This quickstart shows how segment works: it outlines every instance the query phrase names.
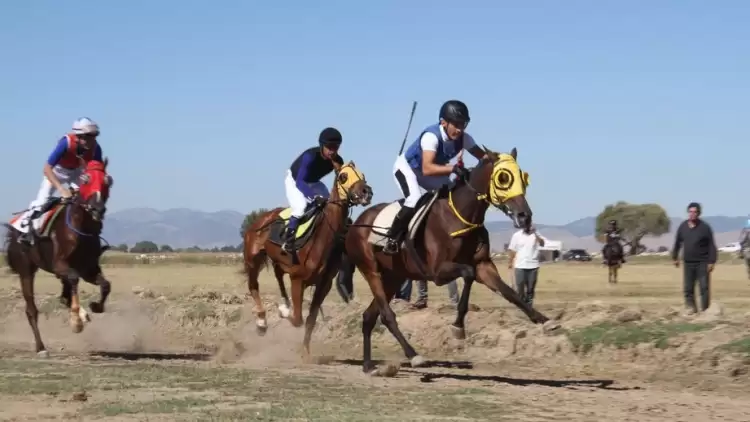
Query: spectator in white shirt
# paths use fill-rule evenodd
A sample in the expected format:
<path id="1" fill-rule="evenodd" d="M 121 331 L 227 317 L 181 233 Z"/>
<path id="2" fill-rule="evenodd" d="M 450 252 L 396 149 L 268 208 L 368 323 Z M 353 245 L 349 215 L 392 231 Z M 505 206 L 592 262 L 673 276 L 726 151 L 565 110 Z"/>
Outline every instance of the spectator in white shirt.
<path id="1" fill-rule="evenodd" d="M 522 300 L 531 305 L 533 304 L 534 292 L 538 276 L 539 264 L 539 247 L 545 245 L 545 238 L 538 233 L 531 223 L 531 219 L 527 219 L 526 227 L 513 234 L 509 244 L 509 268 L 514 270 L 514 274 L 516 289 Z"/>

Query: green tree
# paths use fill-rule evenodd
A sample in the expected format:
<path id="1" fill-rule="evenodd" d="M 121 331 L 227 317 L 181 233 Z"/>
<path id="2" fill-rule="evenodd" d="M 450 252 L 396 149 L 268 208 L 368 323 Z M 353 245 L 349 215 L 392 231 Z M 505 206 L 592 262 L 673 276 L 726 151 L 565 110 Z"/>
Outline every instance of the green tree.
<path id="1" fill-rule="evenodd" d="M 153 253 L 158 252 L 159 248 L 154 242 L 150 241 L 140 241 L 135 244 L 130 250 L 130 252 L 137 253 Z"/>
<path id="2" fill-rule="evenodd" d="M 634 255 L 640 252 L 642 248 L 640 241 L 645 235 L 658 236 L 668 233 L 670 229 L 670 220 L 665 210 L 659 204 L 633 204 L 623 201 L 607 205 L 601 213 L 597 216 L 595 234 L 600 243 L 605 241 L 603 235 L 609 220 L 616 220 L 626 243 L 630 247 L 629 254 Z"/>
<path id="3" fill-rule="evenodd" d="M 128 252 L 129 248 L 127 244 L 124 243 L 112 248 L 112 250 L 122 252 Z"/>
<path id="4" fill-rule="evenodd" d="M 246 216 L 241 226 L 240 231 L 240 237 L 244 239 L 244 235 L 247 228 L 255 222 L 255 220 L 263 214 L 271 210 L 264 208 L 260 208 L 255 210 L 248 214 Z"/>
<path id="5" fill-rule="evenodd" d="M 169 245 L 165 244 L 160 246 L 159 251 L 165 253 L 169 253 L 174 252 L 173 248 Z"/>

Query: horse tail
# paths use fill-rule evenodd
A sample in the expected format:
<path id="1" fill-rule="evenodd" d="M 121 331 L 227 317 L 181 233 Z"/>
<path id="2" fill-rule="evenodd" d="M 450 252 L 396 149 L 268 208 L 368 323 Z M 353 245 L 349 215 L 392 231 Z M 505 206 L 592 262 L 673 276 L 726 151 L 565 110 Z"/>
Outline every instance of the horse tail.
<path id="1" fill-rule="evenodd" d="M 5 238 L 4 239 L 3 246 L 5 253 L 5 261 L 8 268 L 7 271 L 12 274 L 18 274 L 18 273 L 11 264 L 10 249 L 11 242 L 13 241 L 13 227 L 8 223 L 3 224 L 6 230 Z"/>
<path id="2" fill-rule="evenodd" d="M 267 269 L 271 263 L 271 259 L 268 256 L 265 250 L 261 250 L 256 256 L 256 258 L 262 256 L 262 260 L 260 264 L 259 270 Z M 236 273 L 243 275 L 247 275 L 250 269 L 249 264 L 250 264 L 247 260 L 243 260 L 243 267 Z"/>

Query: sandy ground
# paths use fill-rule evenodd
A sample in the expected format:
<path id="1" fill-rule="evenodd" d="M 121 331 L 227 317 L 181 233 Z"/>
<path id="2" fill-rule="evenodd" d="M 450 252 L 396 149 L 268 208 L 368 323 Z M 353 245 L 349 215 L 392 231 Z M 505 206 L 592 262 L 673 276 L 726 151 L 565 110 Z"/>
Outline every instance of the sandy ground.
<path id="1" fill-rule="evenodd" d="M 325 320 L 320 321 L 313 338 L 314 360 L 301 358 L 302 331 L 276 315 L 277 288 L 270 274 L 265 274 L 260 286 L 268 307 L 270 328 L 265 336 L 258 336 L 243 279 L 236 266 L 152 265 L 106 268 L 114 287 L 107 313 L 93 316 L 82 333 L 73 334 L 67 324 L 67 312 L 58 304 L 59 282 L 45 274 L 37 278 L 37 297 L 42 335 L 51 355 L 46 359 L 36 358 L 17 279 L 9 274 L 0 275 L 0 306 L 4 309 L 0 335 L 0 420 L 310 420 L 603 421 L 750 421 L 748 365 L 750 361 L 750 285 L 743 265 L 721 264 L 713 275 L 714 306 L 704 315 L 686 316 L 681 310 L 680 271 L 664 263 L 628 264 L 622 271 L 619 285 L 607 285 L 605 269 L 594 264 L 551 264 L 542 268 L 536 300 L 538 308 L 560 321 L 563 329 L 549 334 L 527 321 L 520 312 L 482 286 L 473 289 L 472 302 L 479 310 L 468 314 L 466 340 L 454 340 L 448 326 L 456 314 L 447 304 L 447 290 L 430 285 L 430 308 L 418 312 L 399 302 L 394 302 L 400 325 L 410 342 L 429 362 L 428 367 L 411 369 L 392 336 L 380 325 L 373 338 L 375 358 L 382 360 L 381 367 L 401 367 L 393 377 L 372 377 L 361 373 L 361 314 L 371 298 L 365 282 L 356 279 L 356 301 L 346 306 L 333 291 L 324 304 Z M 99 295 L 93 286 L 82 285 L 84 299 Z"/>

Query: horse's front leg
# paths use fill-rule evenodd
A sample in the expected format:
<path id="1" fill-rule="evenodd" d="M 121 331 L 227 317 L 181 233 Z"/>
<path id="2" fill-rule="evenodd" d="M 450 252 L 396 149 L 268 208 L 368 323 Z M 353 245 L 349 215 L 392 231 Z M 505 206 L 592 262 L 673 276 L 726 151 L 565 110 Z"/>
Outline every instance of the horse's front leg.
<path id="1" fill-rule="evenodd" d="M 70 325 L 74 333 L 80 333 L 83 329 L 84 321 L 90 320 L 86 311 L 80 307 L 78 291 L 78 286 L 80 277 L 77 271 L 67 265 L 67 263 L 60 261 L 56 269 L 56 274 L 64 281 L 63 290 L 63 297 L 65 299 L 68 288 L 70 293 Z"/>
<path id="2" fill-rule="evenodd" d="M 105 308 L 105 303 L 111 291 L 111 283 L 104 277 L 100 267 L 98 267 L 94 275 L 82 277 L 85 281 L 91 284 L 99 286 L 100 290 L 100 301 L 92 301 L 88 304 L 91 311 L 95 313 L 103 313 Z"/>
<path id="3" fill-rule="evenodd" d="M 550 319 L 527 303 L 521 299 L 519 295 L 509 286 L 502 280 L 496 267 L 492 261 L 488 260 L 479 262 L 476 267 L 476 276 L 479 281 L 493 291 L 501 294 L 504 298 L 524 312 L 531 321 L 538 324 L 545 324 L 545 330 L 552 330 L 559 328 L 559 324 L 550 321 Z"/>
<path id="4" fill-rule="evenodd" d="M 70 284 L 66 281 L 64 277 L 58 276 L 59 281 L 60 279 L 62 289 L 61 294 L 59 298 L 60 303 L 64 305 L 67 309 L 71 307 L 71 289 Z"/>
<path id="5" fill-rule="evenodd" d="M 471 287 L 476 278 L 476 273 L 474 268 L 469 265 L 450 262 L 444 262 L 438 268 L 435 280 L 436 285 L 440 286 L 449 283 L 459 277 L 464 278 L 464 285 L 458 305 L 456 319 L 451 326 L 454 337 L 458 339 L 463 339 L 466 337 L 465 328 L 465 318 L 469 308 L 469 300 Z"/>

